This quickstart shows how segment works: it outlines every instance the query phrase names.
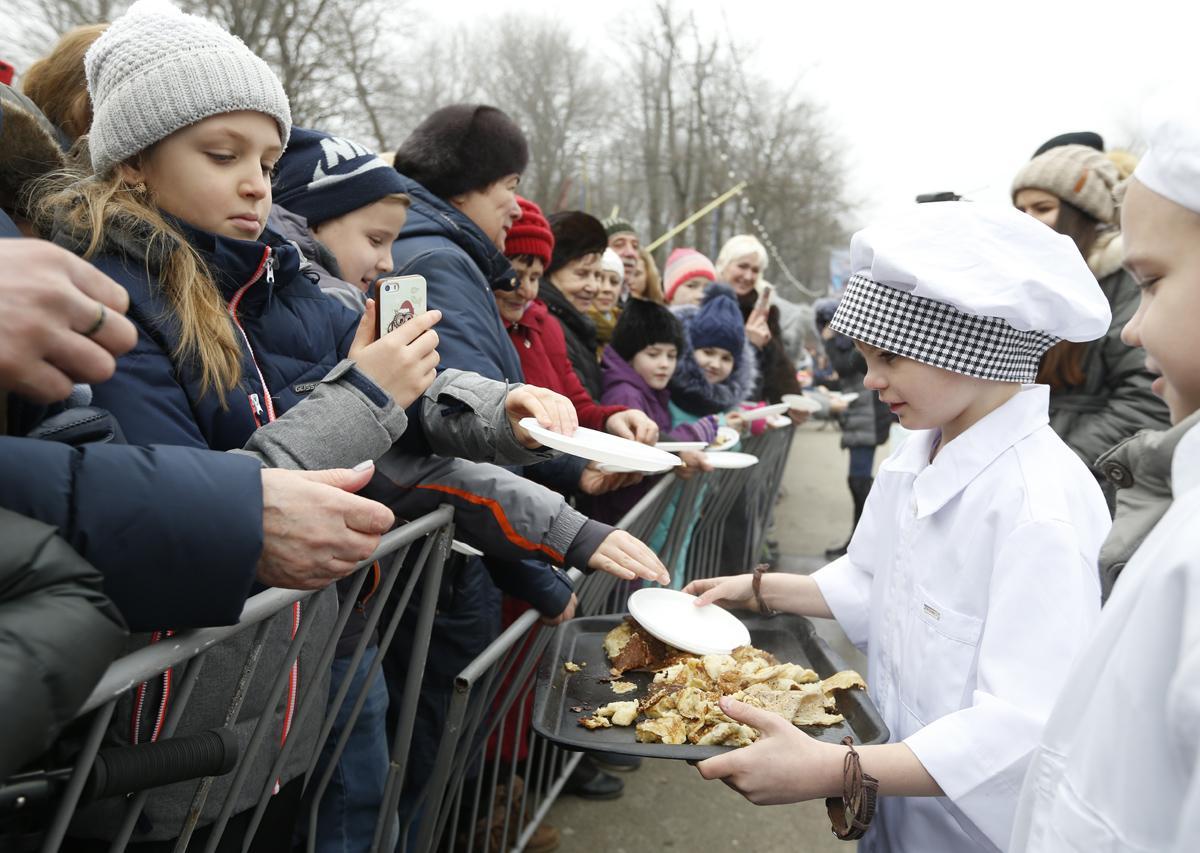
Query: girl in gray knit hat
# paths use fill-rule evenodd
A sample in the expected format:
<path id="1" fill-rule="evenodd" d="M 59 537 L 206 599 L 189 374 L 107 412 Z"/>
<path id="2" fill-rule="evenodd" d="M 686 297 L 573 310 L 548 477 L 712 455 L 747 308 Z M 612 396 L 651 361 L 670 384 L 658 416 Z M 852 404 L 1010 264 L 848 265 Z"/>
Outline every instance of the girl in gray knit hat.
<path id="1" fill-rule="evenodd" d="M 265 227 L 272 200 L 271 176 L 291 133 L 289 104 L 278 78 L 245 45 L 213 24 L 158 0 L 139 0 L 94 43 L 84 63 L 95 114 L 89 143 L 93 174 L 68 176 L 39 199 L 41 227 L 125 286 L 139 339 L 110 380 L 96 387 L 93 402 L 118 418 L 129 442 L 252 451 L 267 463 L 292 468 L 367 468 L 378 459 L 375 498 L 388 503 L 398 517 L 417 518 L 449 500 L 471 544 L 504 561 L 532 558 L 667 582 L 666 570 L 644 543 L 577 513 L 561 496 L 497 466 L 462 462 L 456 456 L 520 466 L 549 457 L 517 422 L 528 415 L 558 432 L 572 431 L 576 420 L 569 400 L 541 388 L 513 387 L 454 370 L 436 376 L 439 311 L 431 311 L 376 340 L 373 302 L 363 319 L 322 294 L 306 275 L 297 248 Z M 325 698 L 330 674 L 318 665 L 337 610 L 333 579 L 349 576 L 371 552 L 366 535 L 354 549 L 329 549 L 329 574 L 310 579 L 310 589 L 324 589 L 269 620 L 256 670 L 269 680 L 286 673 L 277 696 L 253 683 L 233 727 L 243 751 L 261 718 L 269 729 L 268 746 L 242 758 L 247 784 L 233 795 L 231 775 L 214 780 L 199 816 L 195 847 L 225 805 L 236 819 L 274 789 L 264 824 L 281 830 L 259 833 L 257 849 L 290 849 L 291 823 L 321 726 L 324 703 L 304 703 L 311 690 Z M 220 725 L 252 641 L 247 631 L 212 650 L 176 732 L 187 734 Z M 118 706 L 110 741 L 135 744 L 158 739 L 174 703 L 168 675 L 141 685 Z M 194 784 L 157 788 L 147 798 L 132 841 L 161 842 L 177 837 L 190 810 Z M 107 842 L 121 827 L 126 802 L 116 797 L 84 807 L 72 822 L 71 835 Z M 405 409 L 422 417 L 435 456 L 391 451 L 408 424 Z M 268 587 L 278 579 L 273 566 L 260 564 L 257 580 Z M 288 652 L 303 623 L 308 637 L 295 660 Z M 289 515 L 268 501 L 266 515 Z M 273 771 L 281 746 L 288 754 Z M 157 591 L 143 591 L 151 606 Z"/>

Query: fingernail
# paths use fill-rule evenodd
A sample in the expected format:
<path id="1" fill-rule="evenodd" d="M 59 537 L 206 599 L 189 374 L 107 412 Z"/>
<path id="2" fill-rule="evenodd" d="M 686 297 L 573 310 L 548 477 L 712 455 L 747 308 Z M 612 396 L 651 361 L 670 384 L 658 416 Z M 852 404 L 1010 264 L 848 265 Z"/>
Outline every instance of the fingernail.
<path id="1" fill-rule="evenodd" d="M 374 463 L 370 458 L 359 463 L 352 468 L 353 471 L 358 472 L 365 471 L 372 467 Z"/>

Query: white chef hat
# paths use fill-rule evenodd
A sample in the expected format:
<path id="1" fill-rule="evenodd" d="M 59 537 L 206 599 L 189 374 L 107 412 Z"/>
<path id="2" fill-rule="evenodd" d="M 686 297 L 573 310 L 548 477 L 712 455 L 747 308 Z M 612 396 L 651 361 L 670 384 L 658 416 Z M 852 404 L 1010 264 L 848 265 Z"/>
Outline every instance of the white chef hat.
<path id="1" fill-rule="evenodd" d="M 1042 354 L 1058 340 L 1090 341 L 1102 336 L 1112 323 L 1109 304 L 1073 241 L 1014 208 L 966 202 L 920 204 L 856 233 L 851 241 L 851 277 L 830 326 L 839 332 L 897 354 L 961 374 L 1000 381 L 1029 382 L 1035 379 Z"/>
<path id="2" fill-rule="evenodd" d="M 1159 115 L 1148 122 L 1149 150 L 1139 163 L 1132 176 L 1156 193 L 1192 211 L 1200 213 L 1200 114 L 1193 110 L 1179 109 L 1178 100 L 1169 108 L 1162 108 Z M 1192 99 L 1193 106 L 1200 106 Z"/>

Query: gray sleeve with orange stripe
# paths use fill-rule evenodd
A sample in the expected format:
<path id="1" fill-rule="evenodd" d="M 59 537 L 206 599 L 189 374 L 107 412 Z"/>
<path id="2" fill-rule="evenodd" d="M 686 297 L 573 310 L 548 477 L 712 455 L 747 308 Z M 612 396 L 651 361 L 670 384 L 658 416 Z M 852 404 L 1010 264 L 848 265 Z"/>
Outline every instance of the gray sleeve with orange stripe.
<path id="1" fill-rule="evenodd" d="M 530 465 L 552 458 L 558 453 L 545 447 L 531 450 L 520 444 L 513 432 L 505 406 L 508 393 L 521 385 L 510 385 L 466 371 L 449 368 L 442 371 L 423 395 L 421 417 L 425 436 L 434 452 L 440 455 L 506 465 Z"/>
<path id="2" fill-rule="evenodd" d="M 571 507 L 561 495 L 498 466 L 440 457 L 414 457 L 394 448 L 377 461 L 375 478 L 361 494 L 389 505 L 398 517 L 413 519 L 445 503 L 453 505 L 456 513 L 456 537 L 491 556 L 509 559 L 536 557 L 561 565 L 573 565 L 584 570 L 592 554 L 613 528 L 590 519 Z"/>

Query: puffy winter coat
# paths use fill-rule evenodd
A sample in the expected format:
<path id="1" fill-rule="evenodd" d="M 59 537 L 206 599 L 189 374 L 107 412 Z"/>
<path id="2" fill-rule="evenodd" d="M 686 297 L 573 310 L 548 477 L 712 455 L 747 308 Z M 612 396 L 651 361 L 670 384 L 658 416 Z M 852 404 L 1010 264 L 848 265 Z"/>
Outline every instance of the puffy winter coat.
<path id="1" fill-rule="evenodd" d="M 1102 480 L 1103 474 L 1097 464 L 1098 457 L 1117 443 L 1143 429 L 1165 429 L 1169 424 L 1169 413 L 1164 401 L 1151 391 L 1153 376 L 1145 369 L 1145 353 L 1120 341 L 1121 330 L 1135 312 L 1139 299 L 1138 289 L 1131 276 L 1121 268 L 1123 245 L 1119 232 L 1110 232 L 1101 236 L 1088 261 L 1112 310 L 1112 323 L 1103 337 L 1087 345 L 1082 362 L 1083 384 L 1051 392 L 1050 399 L 1050 426 Z"/>
<path id="2" fill-rule="evenodd" d="M 701 305 L 684 305 L 670 308 L 682 325 L 684 346 L 679 355 L 677 367 L 669 385 L 671 403 L 692 416 L 716 415 L 739 410 L 742 402 L 753 398 L 758 380 L 757 350 L 747 338 L 730 374 L 723 382 L 714 385 L 708 382 L 702 370 L 695 360 L 690 331 L 692 322 L 700 309 Z"/>
<path id="3" fill-rule="evenodd" d="M 405 225 L 392 248 L 395 276 L 419 274 L 426 278 L 428 308 L 442 310 L 443 318 L 438 325 L 440 366 L 474 371 L 489 378 L 511 383 L 523 381 L 520 361 L 507 336 L 492 294 L 493 288 L 511 290 L 517 286 L 516 275 L 506 258 L 467 216 L 414 181 L 405 179 L 408 183 L 404 191 L 412 199 Z"/>
<path id="4" fill-rule="evenodd" d="M 842 448 L 861 447 L 874 447 L 886 442 L 892 417 L 887 406 L 880 401 L 876 393 L 865 388 L 864 383 L 867 367 L 865 360 L 847 336 L 838 333 L 824 345 L 831 365 L 838 373 L 842 393 L 857 393 L 859 397 L 850 403 L 839 419 L 843 432 L 841 442 Z"/>
<path id="5" fill-rule="evenodd" d="M 580 382 L 568 358 L 566 340 L 561 326 L 541 300 L 534 300 L 519 321 L 508 327 L 509 336 L 519 356 L 527 382 L 555 391 L 568 397 L 574 405 L 581 425 L 590 429 L 603 430 L 608 417 L 626 408 L 618 405 L 604 406 L 597 404 Z"/>
<path id="6" fill-rule="evenodd" d="M 591 319 L 576 309 L 558 289 L 548 279 L 542 279 L 539 293 L 549 312 L 560 324 L 565 338 L 568 356 L 577 376 L 587 393 L 595 400 L 600 400 L 603 390 L 602 371 L 596 355 L 598 348 L 595 325 Z"/>
<path id="7" fill-rule="evenodd" d="M 1149 533 L 1170 507 L 1174 497 L 1172 489 L 1172 462 L 1176 447 L 1182 437 L 1200 421 L 1200 411 L 1166 430 L 1143 430 L 1100 456 L 1096 464 L 1116 494 L 1116 511 L 1112 528 L 1100 551 L 1099 559 L 1102 599 L 1106 601 L 1125 566 Z"/>
<path id="8" fill-rule="evenodd" d="M 55 527 L 0 508 L 0 623 L 0 711 L 5 723 L 0 739 L 0 781 L 46 749 L 83 703 L 112 660 L 121 652 L 126 634 L 120 615 L 101 591 L 102 576 L 56 535 Z"/>
<path id="9" fill-rule="evenodd" d="M 757 354 L 759 370 L 759 381 L 755 396 L 771 403 L 778 403 L 784 394 L 799 394 L 801 390 L 796 375 L 796 370 L 785 348 L 779 310 L 776 306 L 771 306 L 768 312 L 768 327 L 771 333 L 771 339 Z M 746 294 L 738 296 L 738 301 L 744 320 L 748 318 L 757 301 L 757 293 L 753 290 Z"/>

